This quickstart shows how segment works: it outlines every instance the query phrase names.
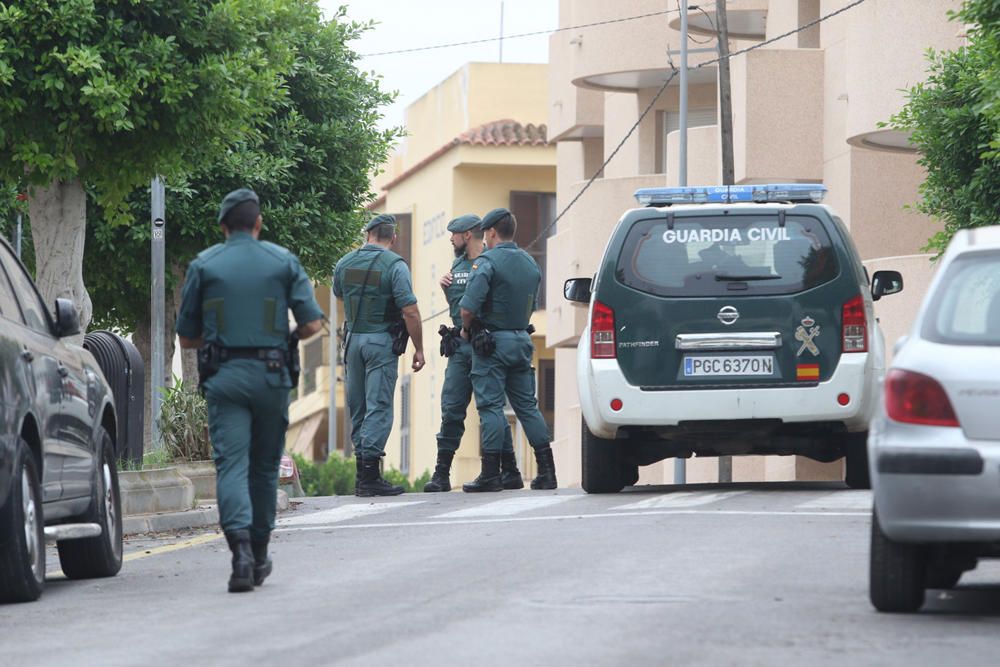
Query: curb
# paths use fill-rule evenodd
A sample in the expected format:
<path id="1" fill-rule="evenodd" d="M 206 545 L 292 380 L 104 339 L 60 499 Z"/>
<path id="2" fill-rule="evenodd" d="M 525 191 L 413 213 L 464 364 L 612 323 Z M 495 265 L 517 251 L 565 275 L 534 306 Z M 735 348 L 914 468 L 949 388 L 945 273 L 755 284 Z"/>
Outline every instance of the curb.
<path id="1" fill-rule="evenodd" d="M 140 514 L 123 517 L 122 524 L 123 535 L 134 535 L 144 533 L 168 532 L 213 527 L 218 527 L 219 521 L 218 508 L 215 504 L 203 506 L 190 510 L 149 514 Z M 277 491 L 277 512 L 287 511 L 289 507 L 289 500 L 287 494 L 281 490 Z"/>

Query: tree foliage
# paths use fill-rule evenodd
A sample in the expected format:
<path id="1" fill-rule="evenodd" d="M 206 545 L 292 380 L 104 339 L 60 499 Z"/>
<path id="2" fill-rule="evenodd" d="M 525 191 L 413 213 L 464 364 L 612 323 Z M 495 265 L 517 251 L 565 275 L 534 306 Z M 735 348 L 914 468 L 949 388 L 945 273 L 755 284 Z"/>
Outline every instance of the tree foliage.
<path id="1" fill-rule="evenodd" d="M 283 97 L 282 73 L 287 71 L 292 55 L 281 33 L 308 17 L 299 0 L 21 0 L 0 2 L 0 173 L 11 183 L 26 175 L 35 186 L 76 178 L 89 185 L 108 212 L 114 212 L 129 193 L 155 173 L 176 174 L 225 148 L 234 136 L 242 136 Z"/>
<path id="2" fill-rule="evenodd" d="M 888 123 L 893 128 L 911 132 L 911 140 L 921 153 L 919 163 L 926 169 L 927 177 L 920 187 L 921 200 L 917 204 L 918 210 L 943 222 L 945 228 L 929 239 L 927 250 L 943 252 L 954 233 L 960 229 L 997 224 L 1000 219 L 1000 0 L 970 0 L 953 18 L 974 25 L 970 30 L 968 46 L 949 52 L 929 52 L 928 79 L 909 90 L 906 106 Z"/>
<path id="3" fill-rule="evenodd" d="M 385 159 L 398 131 L 378 129 L 379 109 L 393 98 L 379 88 L 379 80 L 359 70 L 348 43 L 369 26 L 345 20 L 343 8 L 330 21 L 321 21 L 317 15 L 284 36 L 293 61 L 285 76 L 285 95 L 262 120 L 257 131 L 239 136 L 224 150 L 217 150 L 206 163 L 168 180 L 166 239 L 167 264 L 174 269 L 168 277 L 168 289 L 183 277 L 183 268 L 201 250 L 223 239 L 215 218 L 222 195 L 238 187 L 251 187 L 260 194 L 265 225 L 262 237 L 293 249 L 309 274 L 320 280 L 327 279 L 337 258 L 356 242 L 362 221 L 360 211 L 370 198 L 368 177 Z M 96 214 L 91 217 L 86 249 L 85 279 L 94 302 L 95 323 L 130 331 L 149 311 L 149 189 L 141 189 L 129 198 L 127 212 L 135 224 L 123 225 Z"/>

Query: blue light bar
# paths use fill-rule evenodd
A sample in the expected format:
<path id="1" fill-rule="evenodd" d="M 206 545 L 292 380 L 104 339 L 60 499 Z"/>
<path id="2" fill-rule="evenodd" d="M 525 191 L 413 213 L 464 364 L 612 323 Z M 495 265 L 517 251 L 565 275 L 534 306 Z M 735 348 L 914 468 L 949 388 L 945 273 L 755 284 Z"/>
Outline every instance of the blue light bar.
<path id="1" fill-rule="evenodd" d="M 793 184 L 772 184 L 716 186 L 666 187 L 637 189 L 634 195 L 639 204 L 643 206 L 658 206 L 676 204 L 726 203 L 753 202 L 757 203 L 780 202 L 807 203 L 821 203 L 828 189 L 822 184 L 791 183 Z"/>

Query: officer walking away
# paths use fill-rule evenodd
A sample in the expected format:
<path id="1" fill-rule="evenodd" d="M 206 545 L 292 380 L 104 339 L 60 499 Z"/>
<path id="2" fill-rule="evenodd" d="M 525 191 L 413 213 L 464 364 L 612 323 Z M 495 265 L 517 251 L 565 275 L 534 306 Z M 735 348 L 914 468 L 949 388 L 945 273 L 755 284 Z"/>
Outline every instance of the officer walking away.
<path id="1" fill-rule="evenodd" d="M 497 208 L 486 214 L 480 223 L 488 249 L 472 263 L 469 281 L 460 303 L 463 325 L 462 336 L 471 341 L 474 353 L 471 376 L 481 423 L 482 457 L 481 473 L 473 482 L 463 485 L 464 492 L 501 491 L 500 466 L 504 427 L 507 423 L 503 408 L 505 393 L 535 452 L 538 474 L 529 486 L 537 490 L 558 488 L 548 430 L 537 405 L 534 370 L 532 364 L 534 349 L 530 334 L 534 330 L 529 321 L 534 308 L 542 274 L 533 258 L 513 242 L 516 226 L 516 219 L 506 208 Z"/>
<path id="2" fill-rule="evenodd" d="M 356 453 L 358 472 L 356 495 L 363 497 L 399 495 L 404 491 L 402 487 L 392 485 L 381 476 L 381 462 L 393 420 L 393 397 L 398 374 L 398 356 L 405 352 L 407 338 L 412 338 L 415 349 L 412 368 L 415 373 L 424 367 L 421 320 L 412 287 L 409 271 L 403 259 L 389 249 L 396 240 L 396 222 L 393 216 L 381 213 L 366 224 L 367 244 L 345 255 L 337 264 L 334 271 L 334 294 L 344 301 L 346 330 L 345 351 L 347 401 L 352 423 L 352 439 Z"/>
<path id="3" fill-rule="evenodd" d="M 252 190 L 240 189 L 229 193 L 221 203 L 218 220 L 226 241 L 200 253 L 187 270 L 176 327 L 182 348 L 199 348 L 200 387 L 207 401 L 209 429 L 217 472 L 217 493 L 220 522 L 232 553 L 232 573 L 227 587 L 230 592 L 250 591 L 270 574 L 273 567 L 266 551 L 274 525 L 279 468 L 288 422 L 288 406 L 290 393 L 289 308 L 296 319 L 298 337 L 307 338 L 321 330 L 323 314 L 314 297 L 313 287 L 296 257 L 282 246 L 258 240 L 262 224 L 258 197 Z"/>
<path id="4" fill-rule="evenodd" d="M 453 327 L 441 326 L 439 333 L 442 337 L 440 354 L 448 359 L 441 395 L 441 428 L 437 436 L 437 462 L 433 476 L 424 488 L 425 492 L 451 491 L 450 467 L 465 431 L 465 418 L 473 391 L 471 379 L 472 355 L 471 345 L 460 336 L 462 324 L 459 302 L 464 294 L 472 264 L 482 254 L 484 243 L 480 217 L 473 215 L 464 215 L 451 221 L 447 226 L 456 258 L 449 272 L 439 280 L 448 302 Z M 522 489 L 524 483 L 516 461 L 509 424 L 505 421 L 505 425 L 501 462 L 501 483 L 504 489 Z"/>

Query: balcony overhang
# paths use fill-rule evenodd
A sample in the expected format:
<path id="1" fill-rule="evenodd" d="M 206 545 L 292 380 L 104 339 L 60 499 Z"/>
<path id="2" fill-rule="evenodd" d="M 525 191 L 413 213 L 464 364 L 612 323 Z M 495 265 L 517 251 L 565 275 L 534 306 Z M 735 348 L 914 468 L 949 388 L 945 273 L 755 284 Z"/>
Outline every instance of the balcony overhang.
<path id="1" fill-rule="evenodd" d="M 766 19 L 767 15 L 766 2 L 746 2 L 740 4 L 753 5 L 763 5 L 759 7 L 749 7 L 742 9 L 731 6 L 727 8 L 727 23 L 730 39 L 756 40 L 763 39 L 766 34 Z M 713 2 L 712 7 L 703 11 L 688 11 L 688 28 L 690 33 L 701 35 L 715 36 L 717 32 L 717 18 Z M 670 20 L 668 25 L 671 29 L 680 31 L 680 16 L 677 15 Z"/>
<path id="2" fill-rule="evenodd" d="M 848 139 L 848 144 L 857 147 L 886 152 L 904 153 L 913 154 L 919 151 L 910 141 L 910 133 L 891 129 L 883 129 L 857 135 Z"/>
<path id="3" fill-rule="evenodd" d="M 611 92 L 631 92 L 648 88 L 659 88 L 670 76 L 673 71 L 671 67 L 662 67 L 587 75 L 573 80 L 573 84 L 579 87 Z M 717 79 L 717 69 L 714 65 L 698 68 L 689 68 L 688 85 L 697 85 L 715 83 Z M 675 76 L 669 85 L 673 87 L 679 85 L 679 77 Z"/>

